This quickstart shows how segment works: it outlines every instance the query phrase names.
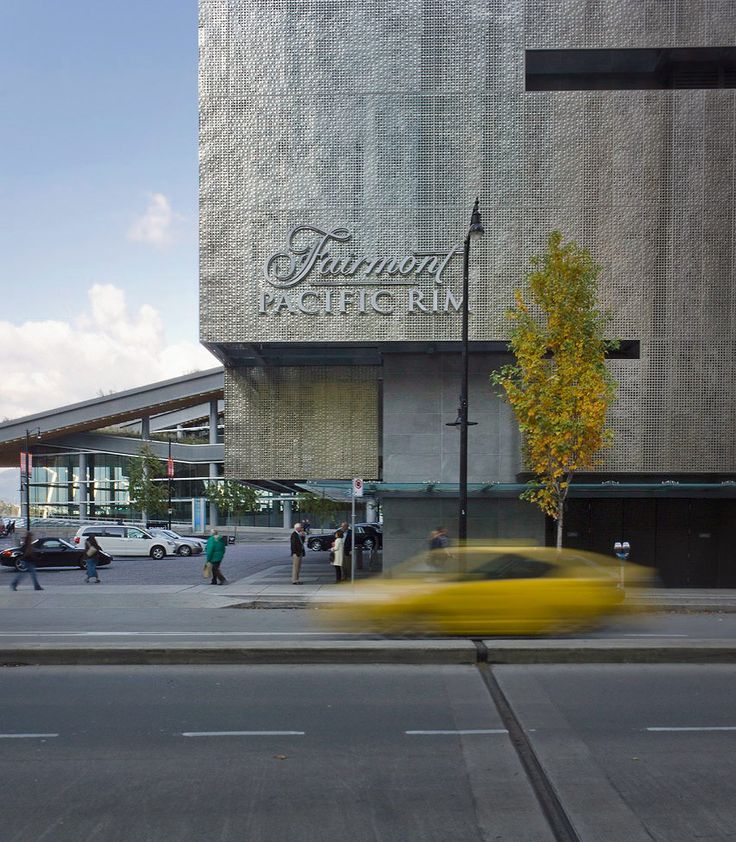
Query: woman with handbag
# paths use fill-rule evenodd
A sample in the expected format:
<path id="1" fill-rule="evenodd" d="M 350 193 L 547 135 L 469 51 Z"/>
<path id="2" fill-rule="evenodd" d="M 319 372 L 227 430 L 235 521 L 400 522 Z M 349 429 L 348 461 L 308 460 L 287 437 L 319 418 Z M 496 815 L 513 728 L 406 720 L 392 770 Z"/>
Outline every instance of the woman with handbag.
<path id="1" fill-rule="evenodd" d="M 335 534 L 335 539 L 332 546 L 330 563 L 334 566 L 337 584 L 342 580 L 342 574 L 344 558 L 344 539 L 342 530 L 337 530 Z"/>
<path id="2" fill-rule="evenodd" d="M 98 554 L 101 550 L 99 543 L 94 535 L 90 535 L 86 538 L 85 545 L 86 573 L 85 583 L 89 583 L 94 577 L 95 583 L 101 583 L 97 571 L 97 560 Z"/>

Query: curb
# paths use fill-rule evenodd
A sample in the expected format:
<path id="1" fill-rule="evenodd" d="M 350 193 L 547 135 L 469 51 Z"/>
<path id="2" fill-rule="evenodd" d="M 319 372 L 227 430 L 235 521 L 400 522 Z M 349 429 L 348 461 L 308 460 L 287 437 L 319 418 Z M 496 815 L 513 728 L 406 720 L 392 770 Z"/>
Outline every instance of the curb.
<path id="1" fill-rule="evenodd" d="M 494 641 L 443 640 L 439 642 L 386 640 L 378 642 L 374 641 L 317 643 L 251 645 L 246 647 L 188 646 L 166 648 L 150 646 L 77 648 L 73 647 L 7 648 L 0 651 L 0 667 L 22 666 L 169 665 L 253 665 L 262 664 L 285 665 L 336 664 L 471 665 L 481 663 L 496 665 L 585 664 L 689 664 L 736 663 L 736 642 L 704 642 L 672 645 L 637 645 L 614 641 L 606 645 L 589 642 L 553 643 L 542 641 L 536 646 L 516 641 L 505 644 Z"/>

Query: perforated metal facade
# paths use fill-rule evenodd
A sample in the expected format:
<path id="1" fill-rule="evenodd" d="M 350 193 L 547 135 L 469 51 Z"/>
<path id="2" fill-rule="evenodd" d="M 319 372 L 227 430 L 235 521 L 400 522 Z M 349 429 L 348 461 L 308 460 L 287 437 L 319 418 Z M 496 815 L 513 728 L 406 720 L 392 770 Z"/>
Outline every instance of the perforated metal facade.
<path id="1" fill-rule="evenodd" d="M 225 390 L 225 476 L 253 479 L 298 479 L 321 478 L 348 479 L 354 476 L 378 479 L 379 398 L 376 371 L 372 367 L 348 366 L 289 367 L 281 366 L 237 371 L 226 371 Z"/>
<path id="2" fill-rule="evenodd" d="M 463 240 L 473 199 L 479 194 L 487 233 L 473 250 L 471 339 L 504 339 L 504 312 L 532 254 L 540 250 L 552 227 L 587 246 L 602 265 L 602 299 L 616 313 L 613 334 L 641 341 L 641 360 L 612 362 L 621 388 L 611 415 L 617 437 L 603 467 L 616 471 L 736 471 L 734 235 L 736 90 L 524 92 L 524 49 L 530 48 L 707 46 L 736 44 L 736 3 L 674 0 L 370 0 L 201 0 L 201 339 L 227 353 L 228 343 L 313 342 L 407 340 L 437 342 L 458 336 L 458 313 L 360 311 L 356 306 L 324 316 L 287 311 L 259 314 L 259 295 L 274 292 L 264 278 L 263 265 L 268 255 L 283 249 L 289 228 L 304 224 L 324 229 L 339 225 L 352 232 L 354 253 L 393 256 L 444 249 Z M 443 279 L 447 287 L 459 292 L 461 258 L 453 259 Z M 435 281 L 420 276 L 412 284 L 430 296 Z"/>

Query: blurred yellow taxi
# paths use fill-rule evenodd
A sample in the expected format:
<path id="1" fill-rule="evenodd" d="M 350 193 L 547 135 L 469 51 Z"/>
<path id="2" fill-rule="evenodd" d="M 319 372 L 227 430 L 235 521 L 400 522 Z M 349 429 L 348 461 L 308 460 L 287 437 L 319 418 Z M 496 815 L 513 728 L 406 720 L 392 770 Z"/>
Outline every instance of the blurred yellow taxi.
<path id="1" fill-rule="evenodd" d="M 342 605 L 324 614 L 340 628 L 388 633 L 480 636 L 499 635 L 537 635 L 567 633 L 595 627 L 602 616 L 612 612 L 623 599 L 619 562 L 615 559 L 580 550 L 517 546 L 495 546 L 487 544 L 431 551 L 390 569 L 380 578 L 358 583 L 353 592 L 345 590 Z M 646 583 L 646 570 L 628 564 L 626 571 L 626 586 Z"/>

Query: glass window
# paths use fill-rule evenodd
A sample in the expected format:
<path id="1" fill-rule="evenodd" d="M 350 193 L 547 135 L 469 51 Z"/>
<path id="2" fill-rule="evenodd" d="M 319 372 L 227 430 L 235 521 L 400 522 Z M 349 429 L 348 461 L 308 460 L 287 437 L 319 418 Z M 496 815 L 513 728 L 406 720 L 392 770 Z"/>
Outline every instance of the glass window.
<path id="1" fill-rule="evenodd" d="M 105 527 L 103 534 L 108 537 L 124 537 L 125 532 L 122 527 Z"/>
<path id="2" fill-rule="evenodd" d="M 139 539 L 144 539 L 147 537 L 141 530 L 133 528 L 128 528 L 126 531 L 126 537 L 130 538 Z"/>

